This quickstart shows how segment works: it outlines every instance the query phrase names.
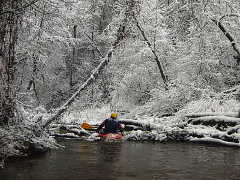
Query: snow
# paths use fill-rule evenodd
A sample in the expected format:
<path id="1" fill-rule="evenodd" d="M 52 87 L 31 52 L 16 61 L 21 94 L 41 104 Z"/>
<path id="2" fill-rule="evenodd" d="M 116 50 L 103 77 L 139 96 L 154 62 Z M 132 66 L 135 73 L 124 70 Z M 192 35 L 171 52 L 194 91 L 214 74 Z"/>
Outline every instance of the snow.
<path id="1" fill-rule="evenodd" d="M 152 116 L 146 113 L 142 113 L 139 111 L 144 111 L 144 107 L 140 107 L 138 111 L 134 111 L 133 109 L 129 109 L 130 112 L 138 112 L 133 118 L 125 118 L 131 116 L 119 114 L 119 121 L 123 124 L 133 128 L 131 129 L 133 130 L 124 132 L 125 135 L 122 140 L 125 141 L 152 141 L 163 142 L 171 140 L 179 141 L 202 142 L 208 142 L 226 145 L 234 145 L 238 146 L 240 139 L 240 126 L 238 125 L 232 127 L 228 126 L 223 129 L 218 129 L 218 125 L 212 126 L 206 125 L 206 121 L 214 119 L 215 123 L 221 123 L 236 122 L 237 125 L 240 121 L 240 118 L 238 118 L 235 106 L 236 102 L 231 100 L 224 103 L 220 110 L 217 105 L 220 102 L 213 100 L 205 100 L 201 102 L 198 101 L 190 103 L 184 108 L 173 116 L 158 118 L 160 117 Z M 69 113 L 65 113 L 60 121 L 56 124 L 52 124 L 49 130 L 51 134 L 59 137 L 61 136 L 67 138 L 77 138 L 84 139 L 88 141 L 97 141 L 100 139 L 97 132 L 85 130 L 80 127 L 83 122 L 93 125 L 99 125 L 104 120 L 109 117 L 112 111 L 111 106 L 108 104 L 100 107 L 92 107 L 92 108 L 79 111 L 76 106 L 71 107 Z M 36 122 L 37 122 L 41 116 L 43 120 L 50 116 L 40 106 L 34 113 L 30 112 L 24 111 L 25 116 L 28 117 Z M 63 125 L 69 133 L 60 135 L 59 130 Z M 47 144 L 48 140 L 40 140 L 36 138 L 36 141 Z M 200 120 L 198 125 L 191 124 L 189 120 L 192 122 Z M 218 109 L 218 111 L 209 112 L 208 108 L 214 109 Z M 232 109 L 227 106 L 232 103 Z M 27 124 L 35 124 L 26 121 Z M 196 111 L 191 111 L 193 107 Z M 47 145 L 50 146 L 51 142 Z M 199 108 L 196 108 L 197 104 Z M 204 122 L 204 125 L 200 123 Z"/>
<path id="2" fill-rule="evenodd" d="M 88 137 L 85 139 L 88 141 L 93 141 L 100 140 L 99 134 L 97 133 L 93 133 Z"/>
<path id="3" fill-rule="evenodd" d="M 166 134 L 162 133 L 158 133 L 157 131 L 148 132 L 140 130 L 136 130 L 138 131 L 132 131 L 128 134 L 123 137 L 123 140 L 127 140 L 142 141 L 146 141 L 146 140 L 163 142 L 167 140 L 167 138 Z"/>

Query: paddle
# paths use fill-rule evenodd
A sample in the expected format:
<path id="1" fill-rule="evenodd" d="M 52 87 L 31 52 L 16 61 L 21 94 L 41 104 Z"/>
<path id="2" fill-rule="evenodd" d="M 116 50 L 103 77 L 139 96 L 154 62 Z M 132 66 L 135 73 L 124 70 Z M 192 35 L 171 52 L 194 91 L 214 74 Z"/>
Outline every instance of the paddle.
<path id="1" fill-rule="evenodd" d="M 81 127 L 84 129 L 89 130 L 95 128 L 93 126 L 85 122 L 83 123 L 82 123 Z"/>

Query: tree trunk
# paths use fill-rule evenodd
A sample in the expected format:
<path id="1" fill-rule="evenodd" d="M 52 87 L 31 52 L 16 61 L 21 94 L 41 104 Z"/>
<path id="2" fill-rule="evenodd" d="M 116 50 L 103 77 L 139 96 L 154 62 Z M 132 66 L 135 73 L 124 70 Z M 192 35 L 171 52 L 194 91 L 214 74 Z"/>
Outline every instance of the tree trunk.
<path id="1" fill-rule="evenodd" d="M 167 89 L 168 91 L 167 82 L 167 78 L 164 72 L 160 61 L 158 56 L 157 55 L 156 51 L 155 51 L 147 37 L 143 29 L 140 25 L 137 19 L 136 20 L 136 16 L 135 19 L 136 25 L 139 30 L 141 33 L 142 37 L 143 37 L 145 42 L 146 42 L 148 46 L 151 50 L 155 57 L 156 58 L 154 58 L 156 62 L 160 73 L 164 83 L 166 91 Z"/>
<path id="2" fill-rule="evenodd" d="M 17 39 L 18 32 L 18 28 L 20 17 L 20 13 L 17 13 L 17 10 L 21 8 L 22 0 L 3 0 L 0 4 L 0 42 L 0 124 L 6 123 L 14 117 L 14 111 L 15 107 L 14 98 L 15 92 L 14 81 L 15 69 L 14 65 L 16 64 L 15 53 L 15 47 Z M 10 11 L 12 12 L 7 12 Z"/>
<path id="3" fill-rule="evenodd" d="M 75 46 L 74 45 L 72 52 L 72 61 L 70 63 L 70 67 L 69 72 L 70 70 L 69 75 L 70 76 L 69 83 L 71 89 L 73 85 L 73 66 L 75 62 L 76 50 Z M 73 30 L 73 38 L 75 38 L 76 40 L 77 34 L 77 25 L 74 25 Z"/>
<path id="4" fill-rule="evenodd" d="M 211 19 L 219 28 L 224 34 L 231 43 L 232 46 L 234 50 L 237 54 L 238 55 L 233 57 L 236 59 L 237 59 L 237 63 L 239 66 L 240 62 L 240 49 L 238 43 L 235 42 L 237 42 L 229 32 L 227 32 L 226 28 L 223 26 L 221 22 L 214 19 Z"/>

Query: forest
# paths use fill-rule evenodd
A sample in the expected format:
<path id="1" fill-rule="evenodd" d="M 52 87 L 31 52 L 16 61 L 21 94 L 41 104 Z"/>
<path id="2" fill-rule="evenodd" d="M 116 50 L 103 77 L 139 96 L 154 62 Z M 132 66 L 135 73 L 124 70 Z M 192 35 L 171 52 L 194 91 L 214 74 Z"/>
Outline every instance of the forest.
<path id="1" fill-rule="evenodd" d="M 95 125 L 100 123 L 113 112 L 118 113 L 119 121 L 130 129 L 125 136 L 127 140 L 164 142 L 169 141 L 207 142 L 240 147 L 240 105 L 240 44 L 240 1 L 232 0 L 1 0 L 0 5 L 0 164 L 3 168 L 5 160 L 12 157 L 26 156 L 53 148 L 64 148 L 54 140 L 56 136 L 85 137 L 89 140 L 94 138 L 94 134 L 85 130 L 80 127 L 83 122 Z M 63 134 L 59 133 L 60 128 L 64 128 L 69 133 Z"/>

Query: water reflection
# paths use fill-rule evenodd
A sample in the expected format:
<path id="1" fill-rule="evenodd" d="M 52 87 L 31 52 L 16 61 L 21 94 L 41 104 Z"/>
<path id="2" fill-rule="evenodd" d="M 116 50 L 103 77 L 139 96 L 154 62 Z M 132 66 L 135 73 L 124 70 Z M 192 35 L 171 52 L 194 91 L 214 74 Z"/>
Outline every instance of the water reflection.
<path id="1" fill-rule="evenodd" d="M 66 144 L 66 150 L 54 151 L 44 156 L 35 158 L 29 160 L 11 163 L 8 168 L 0 171 L 0 180 L 83 180 L 122 180 L 135 179 L 139 180 L 154 179 L 159 179 L 163 180 L 167 179 L 190 180 L 207 180 L 216 179 L 221 180 L 230 179 L 239 179 L 240 173 L 240 153 L 239 149 L 223 147 L 204 145 L 172 143 L 162 144 L 123 142 L 117 143 L 99 142 L 64 141 L 60 143 Z"/>

